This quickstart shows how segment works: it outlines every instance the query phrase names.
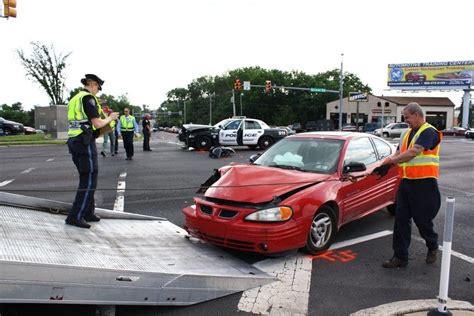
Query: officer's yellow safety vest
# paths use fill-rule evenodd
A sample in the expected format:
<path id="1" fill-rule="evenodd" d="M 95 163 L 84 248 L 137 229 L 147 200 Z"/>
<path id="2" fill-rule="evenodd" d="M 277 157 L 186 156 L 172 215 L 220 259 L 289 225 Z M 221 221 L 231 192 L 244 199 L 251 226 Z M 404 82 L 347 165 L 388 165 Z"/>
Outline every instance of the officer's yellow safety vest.
<path id="1" fill-rule="evenodd" d="M 101 117 L 105 117 L 105 114 L 103 112 L 98 100 L 96 96 L 86 91 L 81 91 L 73 97 L 70 101 L 68 105 L 68 120 L 69 126 L 68 133 L 68 137 L 74 137 L 79 135 L 84 132 L 81 128 L 81 125 L 87 124 L 91 125 L 92 130 L 95 130 L 95 127 L 90 123 L 88 118 L 84 110 L 82 100 L 84 96 L 89 95 L 93 96 L 97 104 L 98 112 Z"/>
<path id="2" fill-rule="evenodd" d="M 439 142 L 433 150 L 428 149 L 424 150 L 410 161 L 399 164 L 399 173 L 401 178 L 408 179 L 439 178 L 439 156 L 440 144 L 443 134 L 430 124 L 426 122 L 418 129 L 418 131 L 413 137 L 410 143 L 408 145 L 408 139 L 412 130 L 411 128 L 403 134 L 400 140 L 400 153 L 402 153 L 409 149 L 413 148 L 414 145 L 420 134 L 425 130 L 432 127 L 439 135 Z"/>
<path id="3" fill-rule="evenodd" d="M 134 126 L 133 117 L 131 116 L 122 115 L 120 118 L 121 122 L 121 131 L 134 131 Z"/>

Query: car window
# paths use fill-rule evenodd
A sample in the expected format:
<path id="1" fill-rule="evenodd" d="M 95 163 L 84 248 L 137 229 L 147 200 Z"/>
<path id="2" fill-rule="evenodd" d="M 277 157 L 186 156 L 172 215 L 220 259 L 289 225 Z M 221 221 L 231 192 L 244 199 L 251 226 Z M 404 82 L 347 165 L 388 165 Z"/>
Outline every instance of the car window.
<path id="1" fill-rule="evenodd" d="M 225 127 L 226 130 L 229 130 L 238 129 L 241 123 L 241 120 L 233 120 L 235 121 L 230 121 Z"/>
<path id="2" fill-rule="evenodd" d="M 348 146 L 345 154 L 344 165 L 346 165 L 350 162 L 358 162 L 363 163 L 367 166 L 377 161 L 376 154 L 372 145 L 368 137 L 364 137 L 351 140 Z"/>
<path id="3" fill-rule="evenodd" d="M 388 144 L 381 140 L 376 138 L 373 138 L 374 143 L 377 151 L 379 155 L 379 158 L 380 160 L 390 156 L 392 153 L 392 148 Z"/>
<path id="4" fill-rule="evenodd" d="M 255 121 L 251 121 L 247 120 L 245 122 L 245 129 L 261 129 L 261 127 L 259 123 Z"/>

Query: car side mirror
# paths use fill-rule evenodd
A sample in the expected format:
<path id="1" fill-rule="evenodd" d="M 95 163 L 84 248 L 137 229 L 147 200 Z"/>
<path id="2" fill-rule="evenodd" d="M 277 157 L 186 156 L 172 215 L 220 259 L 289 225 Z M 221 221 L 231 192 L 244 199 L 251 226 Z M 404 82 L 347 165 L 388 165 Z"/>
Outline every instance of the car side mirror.
<path id="1" fill-rule="evenodd" d="M 259 153 L 257 154 L 252 155 L 249 157 L 249 161 L 252 165 L 261 155 L 261 153 Z"/>
<path id="2" fill-rule="evenodd" d="M 366 171 L 366 167 L 364 163 L 356 162 L 349 162 L 348 164 L 343 167 L 343 174 L 346 174 L 354 172 L 359 172 Z"/>

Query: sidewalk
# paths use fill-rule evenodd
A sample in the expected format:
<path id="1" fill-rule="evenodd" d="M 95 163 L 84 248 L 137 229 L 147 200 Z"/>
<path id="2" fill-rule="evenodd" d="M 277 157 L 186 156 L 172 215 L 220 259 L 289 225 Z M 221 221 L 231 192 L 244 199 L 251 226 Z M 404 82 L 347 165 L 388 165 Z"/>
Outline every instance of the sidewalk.
<path id="1" fill-rule="evenodd" d="M 430 299 L 428 300 L 416 300 L 402 301 L 385 304 L 375 307 L 362 310 L 352 314 L 352 316 L 385 315 L 427 315 L 429 311 L 437 310 L 438 304 L 438 300 L 434 299 Z M 448 310 L 452 315 L 461 316 L 474 316 L 474 305 L 468 302 L 460 301 L 448 300 L 447 305 Z"/>

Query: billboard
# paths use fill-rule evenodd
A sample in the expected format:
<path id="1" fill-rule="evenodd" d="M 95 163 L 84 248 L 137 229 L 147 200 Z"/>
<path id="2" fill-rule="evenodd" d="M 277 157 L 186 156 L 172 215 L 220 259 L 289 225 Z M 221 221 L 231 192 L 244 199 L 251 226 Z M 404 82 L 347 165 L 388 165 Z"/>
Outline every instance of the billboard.
<path id="1" fill-rule="evenodd" d="M 418 63 L 388 64 L 388 79 L 387 77 L 388 86 L 393 89 L 407 90 L 422 89 L 430 90 L 437 89 L 443 90 L 448 89 L 463 89 L 467 88 L 471 85 L 474 74 L 474 61 L 456 61 L 452 62 L 432 62 Z"/>

